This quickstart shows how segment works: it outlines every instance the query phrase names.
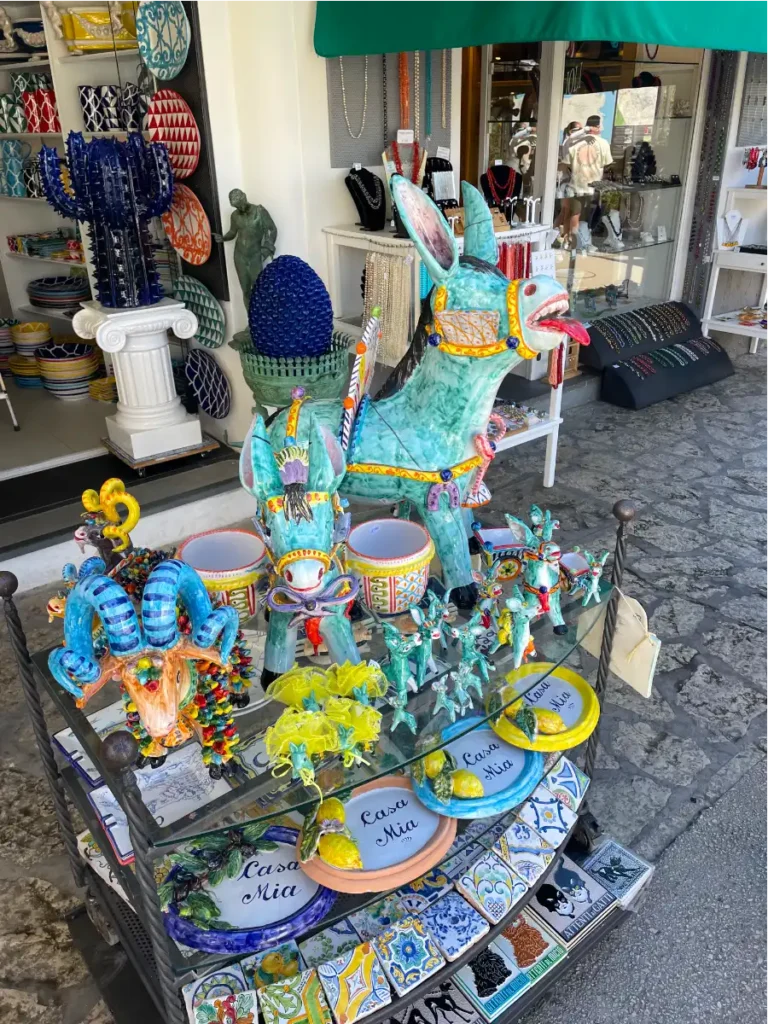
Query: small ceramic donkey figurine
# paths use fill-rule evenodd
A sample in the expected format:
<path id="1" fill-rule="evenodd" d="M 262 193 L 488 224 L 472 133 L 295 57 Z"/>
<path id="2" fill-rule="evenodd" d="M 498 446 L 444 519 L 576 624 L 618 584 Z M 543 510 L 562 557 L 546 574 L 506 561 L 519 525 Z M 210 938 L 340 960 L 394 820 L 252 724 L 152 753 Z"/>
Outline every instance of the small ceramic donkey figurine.
<path id="1" fill-rule="evenodd" d="M 533 595 L 524 596 L 519 586 L 514 586 L 510 598 L 505 600 L 506 609 L 501 615 L 499 633 L 499 645 L 508 644 L 512 649 L 514 668 L 519 668 L 523 662 L 536 653 L 531 632 L 531 622 L 539 613 L 539 603 Z"/>
<path id="2" fill-rule="evenodd" d="M 596 603 L 601 603 L 599 588 L 600 581 L 602 577 L 605 564 L 609 555 L 609 550 L 604 550 L 597 558 L 586 550 L 582 551 L 579 547 L 574 547 L 573 552 L 582 553 L 589 566 L 589 570 L 578 575 L 571 589 L 571 593 L 582 592 L 582 606 L 586 607 L 589 602 L 593 597 Z"/>
<path id="3" fill-rule="evenodd" d="M 559 635 L 568 632 L 561 611 L 561 593 L 560 548 L 555 542 L 540 539 L 532 529 L 519 518 L 509 515 L 504 515 L 508 525 L 514 535 L 522 538 L 525 546 L 523 553 L 523 590 L 526 595 L 534 595 L 538 603 L 538 614 L 547 614 L 553 625 L 553 631 Z M 551 534 L 551 530 L 557 525 L 557 521 L 549 519 L 546 523 L 543 516 L 539 526 Z"/>
<path id="4" fill-rule="evenodd" d="M 475 611 L 469 621 L 464 625 L 451 627 L 451 635 L 459 644 L 461 649 L 460 668 L 466 664 L 466 672 L 473 672 L 476 667 L 484 684 L 489 685 L 489 661 L 483 653 L 477 649 L 477 639 L 485 630 L 482 624 L 482 612 Z"/>
<path id="5" fill-rule="evenodd" d="M 421 689 L 429 672 L 435 672 L 437 668 L 432 653 L 433 642 L 438 640 L 444 649 L 447 645 L 446 640 L 449 594 L 442 600 L 430 590 L 427 592 L 428 606 L 426 611 L 418 606 L 412 606 L 410 613 L 418 628 L 418 632 L 421 638 L 421 643 L 415 650 L 417 689 Z"/>
<path id="6" fill-rule="evenodd" d="M 474 581 L 478 586 L 478 594 L 476 608 L 483 613 L 483 628 L 498 628 L 500 611 L 498 602 L 503 592 L 503 587 L 498 581 L 498 575 L 501 565 L 501 561 L 496 559 L 481 572 L 473 571 L 472 575 Z"/>
<path id="7" fill-rule="evenodd" d="M 422 643 L 420 632 L 404 635 L 392 623 L 382 622 L 383 638 L 389 652 L 389 661 L 382 666 L 382 670 L 392 686 L 394 692 L 386 697 L 388 702 L 395 710 L 390 732 L 403 722 L 414 734 L 417 728 L 416 718 L 406 710 L 409 689 L 415 691 L 417 687 L 416 680 L 410 668 L 409 660 L 412 653 L 418 650 Z"/>

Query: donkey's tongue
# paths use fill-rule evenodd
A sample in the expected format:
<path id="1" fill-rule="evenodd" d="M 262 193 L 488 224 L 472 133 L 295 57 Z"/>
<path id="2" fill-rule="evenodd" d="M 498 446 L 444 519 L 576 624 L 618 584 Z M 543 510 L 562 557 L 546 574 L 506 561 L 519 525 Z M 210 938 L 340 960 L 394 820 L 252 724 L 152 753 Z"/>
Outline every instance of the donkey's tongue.
<path id="1" fill-rule="evenodd" d="M 588 345 L 590 341 L 588 332 L 582 323 L 576 319 L 564 317 L 556 317 L 540 320 L 538 325 L 547 329 L 560 331 L 567 334 L 568 336 L 582 345 Z"/>

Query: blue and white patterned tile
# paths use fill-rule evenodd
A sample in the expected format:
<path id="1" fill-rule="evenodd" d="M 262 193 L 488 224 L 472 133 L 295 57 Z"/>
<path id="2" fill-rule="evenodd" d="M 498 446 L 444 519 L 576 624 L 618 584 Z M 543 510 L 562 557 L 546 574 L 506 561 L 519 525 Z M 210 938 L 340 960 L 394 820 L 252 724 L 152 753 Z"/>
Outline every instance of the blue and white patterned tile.
<path id="1" fill-rule="evenodd" d="M 360 943 L 360 939 L 351 922 L 347 919 L 342 919 L 308 939 L 299 942 L 299 949 L 305 964 L 307 968 L 316 967 L 320 964 L 333 960 L 352 950 Z"/>
<path id="2" fill-rule="evenodd" d="M 485 917 L 493 924 L 499 923 L 527 891 L 528 885 L 513 870 L 491 851 L 487 852 L 456 880 L 456 886 L 460 893 Z"/>
<path id="3" fill-rule="evenodd" d="M 562 803 L 543 785 L 539 785 L 518 810 L 518 818 L 531 827 L 555 847 L 563 841 L 576 820 L 577 815 Z"/>
<path id="4" fill-rule="evenodd" d="M 485 935 L 489 930 L 489 923 L 470 904 L 457 893 L 450 892 L 424 911 L 422 918 L 440 951 L 448 961 L 453 961 Z"/>
<path id="5" fill-rule="evenodd" d="M 374 903 L 349 915 L 349 920 L 362 941 L 368 941 L 404 917 L 406 913 L 396 896 L 391 894 Z"/>
<path id="6" fill-rule="evenodd" d="M 576 814 L 590 783 L 589 777 L 567 758 L 563 755 L 543 780 L 543 784 L 558 800 Z"/>
<path id="7" fill-rule="evenodd" d="M 494 846 L 493 850 L 500 857 L 530 886 L 538 879 L 554 858 L 555 852 L 554 848 L 526 823 L 518 819 L 513 822 Z"/>
<path id="8" fill-rule="evenodd" d="M 373 940 L 374 949 L 381 965 L 398 995 L 403 995 L 429 979 L 445 965 L 445 961 L 421 920 L 413 916 L 405 918 L 383 932 Z"/>
<path id="9" fill-rule="evenodd" d="M 401 905 L 406 912 L 413 914 L 419 914 L 442 897 L 447 892 L 452 888 L 452 881 L 445 871 L 438 868 L 433 868 L 424 875 L 398 890 L 396 895 Z"/>

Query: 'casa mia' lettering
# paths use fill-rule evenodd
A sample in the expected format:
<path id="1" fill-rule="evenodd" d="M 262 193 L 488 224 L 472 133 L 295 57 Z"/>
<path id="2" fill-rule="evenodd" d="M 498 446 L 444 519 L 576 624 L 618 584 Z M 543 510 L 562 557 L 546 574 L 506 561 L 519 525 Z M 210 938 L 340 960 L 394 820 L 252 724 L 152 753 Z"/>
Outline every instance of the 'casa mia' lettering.
<path id="1" fill-rule="evenodd" d="M 375 845 L 384 848 L 392 841 L 401 840 L 407 842 L 411 841 L 408 834 L 418 828 L 417 822 L 410 818 L 404 821 L 389 822 L 383 826 L 382 834 L 375 839 Z M 391 806 L 380 808 L 375 811 L 366 810 L 361 813 L 360 817 L 363 827 L 379 824 L 392 815 L 396 814 L 409 806 L 409 800 L 405 798 L 398 798 Z"/>
<path id="2" fill-rule="evenodd" d="M 262 864 L 257 858 L 245 864 L 239 879 L 264 878 L 256 886 L 253 892 L 244 894 L 241 901 L 246 905 L 256 900 L 267 902 L 279 899 L 293 898 L 298 894 L 298 888 L 297 883 L 291 883 L 284 879 L 279 881 L 268 876 L 273 875 L 279 875 L 285 872 L 291 872 L 299 870 L 299 863 L 294 860 L 285 863 L 267 864 Z"/>
<path id="3" fill-rule="evenodd" d="M 558 712 L 563 708 L 572 704 L 575 696 L 573 692 L 569 689 L 562 689 L 558 692 L 549 693 L 553 688 L 553 683 L 548 680 L 544 680 L 532 690 L 524 695 L 524 699 L 529 706 L 535 705 L 544 706 L 541 699 L 546 696 L 546 705 L 550 710 Z"/>
<path id="4" fill-rule="evenodd" d="M 500 751 L 500 744 L 492 740 L 487 746 L 478 751 L 465 751 L 461 758 L 465 766 L 473 768 L 480 767 L 482 774 L 486 781 L 503 775 L 516 768 L 515 763 L 509 758 L 499 761 L 483 763 L 488 758 Z"/>

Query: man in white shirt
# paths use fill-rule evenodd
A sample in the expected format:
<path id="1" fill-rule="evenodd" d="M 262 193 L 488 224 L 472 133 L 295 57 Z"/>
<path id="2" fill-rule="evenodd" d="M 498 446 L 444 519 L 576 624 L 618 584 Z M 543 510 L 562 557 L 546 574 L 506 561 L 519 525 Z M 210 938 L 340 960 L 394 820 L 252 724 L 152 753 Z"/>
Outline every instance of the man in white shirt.
<path id="1" fill-rule="evenodd" d="M 584 135 L 568 141 L 568 145 L 564 148 L 563 159 L 570 168 L 570 184 L 574 194 L 578 196 L 591 195 L 594 190 L 591 183 L 602 179 L 605 168 L 613 163 L 613 157 L 609 143 L 600 136 L 601 120 L 597 114 L 587 118 Z"/>

